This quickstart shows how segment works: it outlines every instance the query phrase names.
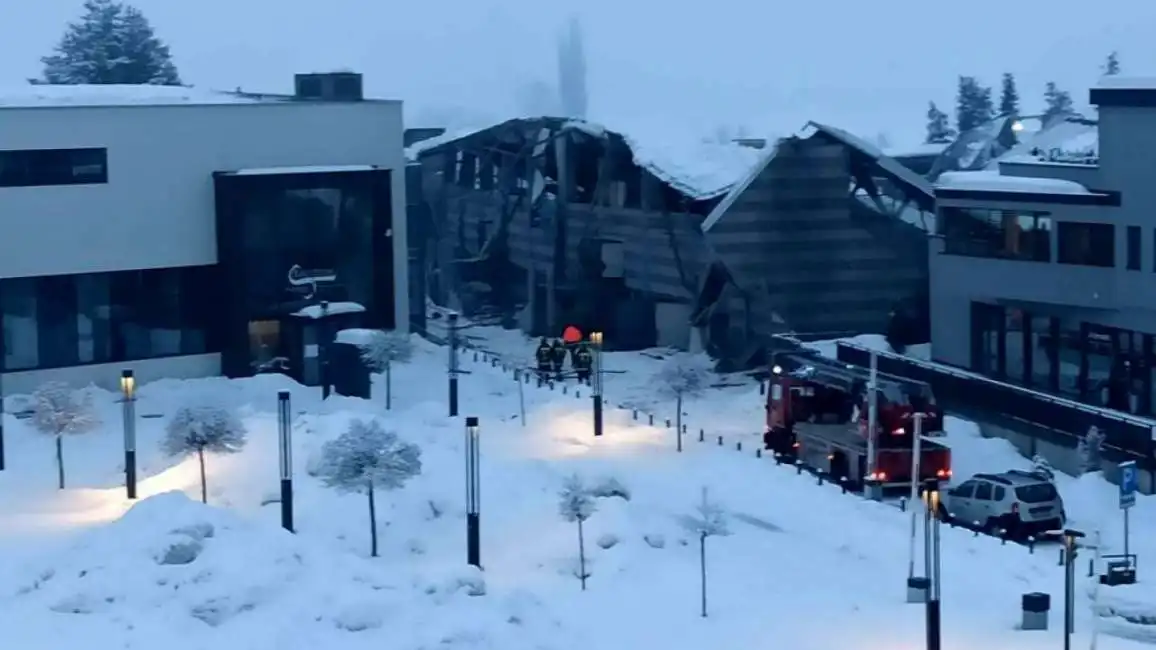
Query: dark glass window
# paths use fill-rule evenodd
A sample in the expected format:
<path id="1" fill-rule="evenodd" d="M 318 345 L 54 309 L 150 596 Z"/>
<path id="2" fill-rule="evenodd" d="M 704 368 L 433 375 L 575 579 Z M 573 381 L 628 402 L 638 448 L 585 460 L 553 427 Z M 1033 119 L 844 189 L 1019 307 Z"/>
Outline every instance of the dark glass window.
<path id="1" fill-rule="evenodd" d="M 77 288 L 74 275 L 40 277 L 36 281 L 36 298 L 39 354 L 39 366 L 44 367 L 62 367 L 79 364 L 78 350 Z"/>
<path id="2" fill-rule="evenodd" d="M 1057 227 L 1058 241 L 1058 259 L 1059 263 L 1101 267 L 1113 267 L 1115 263 L 1115 230 L 1113 225 L 1073 222 L 1060 222 Z"/>
<path id="3" fill-rule="evenodd" d="M 99 184 L 108 183 L 107 149 L 101 148 L 84 148 L 78 149 L 16 150 L 0 151 L 0 187 L 19 187 Z"/>
<path id="4" fill-rule="evenodd" d="M 113 353 L 113 331 L 112 324 L 113 304 L 110 297 L 110 283 L 108 274 L 86 274 L 75 276 L 75 287 L 77 303 L 76 314 L 78 337 L 78 362 L 83 363 L 103 363 L 115 360 Z"/>
<path id="5" fill-rule="evenodd" d="M 943 208 L 940 212 L 937 229 L 945 241 L 945 253 L 959 255 L 1043 262 L 1051 261 L 1051 240 L 1052 220 L 1047 214 L 1009 211 L 996 211 L 954 208 Z"/>
<path id="6" fill-rule="evenodd" d="M 1142 264 L 1142 232 L 1140 226 L 1127 226 L 1127 251 L 1126 266 L 1127 270 L 1141 270 Z"/>
<path id="7" fill-rule="evenodd" d="M 2 318 L 4 361 L 4 369 L 9 371 L 34 369 L 39 367 L 39 334 L 37 324 L 36 280 L 31 278 L 19 278 L 0 281 L 0 318 Z"/>

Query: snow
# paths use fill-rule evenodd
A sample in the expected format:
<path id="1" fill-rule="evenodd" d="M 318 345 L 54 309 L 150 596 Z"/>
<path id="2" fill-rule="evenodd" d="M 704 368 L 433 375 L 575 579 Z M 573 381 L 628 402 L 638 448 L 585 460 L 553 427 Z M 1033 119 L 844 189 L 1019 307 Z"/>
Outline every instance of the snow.
<path id="1" fill-rule="evenodd" d="M 351 302 L 334 302 L 326 304 L 324 310 L 321 304 L 307 306 L 293 313 L 292 315 L 306 318 L 317 319 L 322 318 L 324 314 L 330 316 L 340 314 L 362 313 L 367 310 L 362 304 Z"/>
<path id="2" fill-rule="evenodd" d="M 681 455 L 660 419 L 651 426 L 620 403 L 668 414 L 672 403 L 653 393 L 652 372 L 676 351 L 606 352 L 606 435 L 593 438 L 586 387 L 518 385 L 503 366 L 527 366 L 535 341 L 514 332 L 464 323 L 467 342 L 500 356 L 463 354 L 462 413 L 481 418 L 482 570 L 466 567 L 462 421 L 444 415 L 445 349 L 418 340 L 414 360 L 393 368 L 394 410 L 386 411 L 378 401 L 331 397 L 275 374 L 243 379 L 162 380 L 138 387 L 140 501 L 124 500 L 118 395 L 97 392 L 103 429 L 66 440 L 65 457 L 74 488 L 54 490 L 52 441 L 8 414 L 8 469 L 0 474 L 0 619 L 11 648 L 112 650 L 164 646 L 173 650 L 293 650 L 309 648 L 515 648 L 623 650 L 655 646 L 673 649 L 765 647 L 767 639 L 798 650 L 923 647 L 923 611 L 904 603 L 909 517 L 890 504 L 868 502 L 753 454 L 764 414 L 757 384 L 741 376 L 719 377 L 721 385 L 683 404 L 691 434 Z M 1059 645 L 1063 575 L 1051 548 L 1036 551 L 948 527 L 943 530 L 944 648 L 1008 647 L 1041 650 Z M 365 496 L 335 493 L 310 475 L 322 446 L 346 430 L 351 420 L 373 417 L 421 448 L 425 472 L 400 489 L 377 495 L 381 557 L 370 559 Z M 189 499 L 199 497 L 198 461 L 165 459 L 159 445 L 167 418 L 193 396 L 235 411 L 251 433 L 240 453 L 207 457 L 208 506 Z M 1150 626 L 1130 624 L 1117 614 L 1155 611 L 1153 589 L 1144 584 L 1100 591 L 1101 650 L 1129 650 Z M 1103 522 L 1107 548 L 1118 549 L 1114 488 L 1095 476 L 1059 482 L 1075 522 Z M 959 469 L 996 471 L 1026 464 L 1004 442 L 982 438 L 965 423 L 949 419 L 947 438 Z M 276 396 L 290 390 L 297 535 L 278 528 Z M 558 514 L 558 490 L 575 473 L 595 490 L 597 509 L 585 523 L 590 586 L 582 593 L 576 577 L 577 531 Z M 688 526 L 705 489 L 727 515 L 732 533 L 707 543 L 710 618 L 698 616 L 698 547 Z M 1016 632 L 1020 595 L 1031 590 L 1052 594 L 1052 631 Z M 1145 558 L 1156 552 L 1156 499 L 1140 496 L 1133 514 L 1133 548 Z M 1074 644 L 1087 644 L 1091 618 L 1090 582 L 1081 577 Z M 707 429 L 707 444 L 694 443 L 698 426 Z M 520 392 L 525 401 L 526 424 L 517 417 Z"/>
<path id="3" fill-rule="evenodd" d="M 1021 132 L 1019 143 L 989 165 L 989 169 L 998 169 L 998 163 L 1003 162 L 1070 164 L 1097 164 L 1099 155 L 1098 126 L 1086 120 L 1073 120 L 1069 119 L 1057 123 L 1045 129 L 1038 129 L 1033 132 Z"/>
<path id="4" fill-rule="evenodd" d="M 175 105 L 188 104 L 197 105 L 248 104 L 272 101 L 285 101 L 286 97 L 250 95 L 232 92 L 215 91 L 182 86 L 132 85 L 62 85 L 28 84 L 0 87 L 0 107 L 116 106 L 137 105 Z"/>
<path id="5" fill-rule="evenodd" d="M 1005 176 L 996 171 L 974 171 L 944 172 L 937 181 L 936 188 L 941 189 L 987 191 L 1044 193 L 1049 194 L 1084 195 L 1092 194 L 1086 187 L 1074 181 L 1059 179 Z"/>
<path id="6" fill-rule="evenodd" d="M 268 175 L 291 174 L 334 173 L 372 171 L 377 168 L 372 165 L 332 165 L 328 166 L 308 166 L 286 167 L 251 168 L 236 170 L 234 175 Z"/>
<path id="7" fill-rule="evenodd" d="M 884 153 L 889 156 L 895 158 L 904 157 L 927 156 L 936 156 L 942 154 L 951 143 L 923 143 L 923 144 L 901 147 L 889 147 L 884 149 Z"/>
<path id="8" fill-rule="evenodd" d="M 336 342 L 356 345 L 361 346 L 367 345 L 381 333 L 377 330 L 358 328 L 351 328 L 338 331 L 335 337 Z"/>
<path id="9" fill-rule="evenodd" d="M 684 128 L 650 122 L 629 126 L 612 124 L 608 126 L 596 121 L 568 120 L 562 122 L 562 128 L 577 130 L 593 137 L 602 138 L 608 132 L 619 134 L 631 149 L 634 162 L 677 190 L 695 200 L 707 200 L 724 194 L 756 165 L 762 152 L 731 142 L 713 142 L 691 133 Z M 406 149 L 407 158 L 414 161 L 425 151 L 497 126 L 502 123 L 447 131 L 444 135 L 420 141 Z M 560 119 L 527 117 L 518 119 Z"/>

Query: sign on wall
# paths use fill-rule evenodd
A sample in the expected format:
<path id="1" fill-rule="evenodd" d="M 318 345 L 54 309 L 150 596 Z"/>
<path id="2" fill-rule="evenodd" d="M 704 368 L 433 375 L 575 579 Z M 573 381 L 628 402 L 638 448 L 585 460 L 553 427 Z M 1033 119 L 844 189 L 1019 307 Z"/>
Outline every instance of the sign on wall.
<path id="1" fill-rule="evenodd" d="M 316 295 L 319 284 L 332 283 L 337 281 L 336 271 L 332 269 L 307 269 L 295 264 L 289 270 L 287 274 L 288 283 L 291 289 L 302 291 L 306 294 L 302 297 L 307 300 L 311 299 Z"/>

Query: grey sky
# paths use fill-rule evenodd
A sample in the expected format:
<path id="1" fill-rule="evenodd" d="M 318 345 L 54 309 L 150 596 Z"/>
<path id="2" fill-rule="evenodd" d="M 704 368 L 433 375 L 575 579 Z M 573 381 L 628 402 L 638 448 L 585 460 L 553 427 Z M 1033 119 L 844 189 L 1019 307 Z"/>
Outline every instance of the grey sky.
<path id="1" fill-rule="evenodd" d="M 927 100 L 934 99 L 950 112 L 956 74 L 975 74 L 994 86 L 1004 70 L 1016 73 L 1028 111 L 1037 108 L 1044 82 L 1054 78 L 1082 104 L 1107 52 L 1118 49 L 1126 74 L 1156 73 L 1156 43 L 1148 36 L 1156 20 L 1156 3 L 1139 0 L 1018 0 L 977 0 L 946 3 L 921 0 L 710 0 L 705 2 L 632 0 L 541 1 L 533 0 L 325 0 L 311 2 L 276 0 L 135 0 L 171 46 L 184 80 L 200 86 L 286 91 L 293 72 L 342 67 L 364 72 L 371 94 L 406 99 L 411 117 L 430 119 L 430 108 L 461 107 L 471 114 L 509 115 L 518 86 L 532 79 L 554 81 L 554 37 L 571 12 L 583 18 L 589 62 L 592 118 L 678 124 L 706 130 L 741 123 L 761 132 L 792 130 L 811 118 L 825 119 L 870 138 L 881 132 L 900 142 L 920 135 Z M 65 22 L 78 14 L 81 0 L 0 0 L 0 83 L 16 82 L 39 73 L 39 60 L 58 39 Z"/>

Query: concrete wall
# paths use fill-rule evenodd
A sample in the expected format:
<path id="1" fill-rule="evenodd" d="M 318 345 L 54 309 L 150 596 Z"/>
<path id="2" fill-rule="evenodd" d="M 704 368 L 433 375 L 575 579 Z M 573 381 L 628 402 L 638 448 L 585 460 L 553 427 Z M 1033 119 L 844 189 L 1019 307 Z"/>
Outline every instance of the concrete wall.
<path id="1" fill-rule="evenodd" d="M 29 394 L 46 381 L 60 381 L 73 386 L 86 386 L 90 384 L 109 390 L 118 390 L 121 370 L 132 369 L 139 385 L 162 378 L 196 378 L 217 376 L 221 374 L 220 354 L 206 354 L 149 360 L 88 365 L 68 368 L 5 373 L 2 378 L 4 395 Z"/>
<path id="2" fill-rule="evenodd" d="M 298 103 L 273 102 L 202 105 L 73 106 L 0 109 L 0 149 L 107 147 L 109 183 L 102 185 L 0 188 L 0 213 L 4 219 L 6 245 L 0 258 L 0 278 L 213 264 L 217 263 L 212 172 L 248 168 L 322 165 L 375 165 L 393 169 L 394 255 L 399 327 L 408 323 L 406 220 L 402 109 L 401 102 Z"/>

